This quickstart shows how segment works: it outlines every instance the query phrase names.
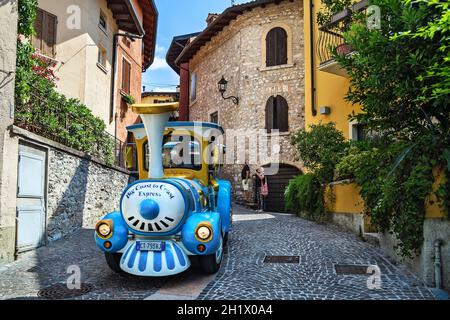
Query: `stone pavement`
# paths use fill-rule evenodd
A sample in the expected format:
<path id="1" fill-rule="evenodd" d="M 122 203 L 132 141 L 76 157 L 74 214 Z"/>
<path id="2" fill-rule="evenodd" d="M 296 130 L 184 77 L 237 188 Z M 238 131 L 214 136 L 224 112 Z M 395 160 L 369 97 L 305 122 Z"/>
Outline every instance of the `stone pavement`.
<path id="1" fill-rule="evenodd" d="M 143 278 L 116 274 L 107 267 L 102 252 L 95 246 L 92 230 L 80 230 L 69 237 L 23 255 L 16 262 L 0 267 L 0 299 L 36 299 L 39 291 L 52 285 L 65 283 L 70 275 L 66 272 L 70 266 L 79 266 L 81 273 L 81 281 L 89 286 L 90 290 L 82 296 L 73 299 L 147 299 L 151 300 L 234 299 L 433 299 L 431 292 L 403 266 L 394 264 L 377 248 L 359 240 L 356 236 L 341 231 L 333 226 L 320 225 L 288 215 L 264 213 L 259 214 L 235 205 L 234 225 L 222 267 L 217 276 L 207 276 L 191 270 L 176 276 L 164 278 Z M 343 264 L 377 264 L 381 270 L 381 290 L 368 290 L 367 285 L 368 275 L 337 275 L 333 266 L 338 263 Z M 284 264 L 262 263 L 266 255 L 299 255 L 299 264 Z"/>
<path id="2" fill-rule="evenodd" d="M 215 280 L 208 285 L 199 298 L 207 300 L 226 299 L 354 299 L 434 299 L 431 291 L 426 287 L 402 265 L 395 264 L 378 248 L 362 241 L 355 235 L 344 232 L 332 225 L 321 225 L 289 215 L 270 214 L 273 218 L 268 218 L 268 213 L 260 214 L 235 206 L 235 213 L 243 214 L 236 217 L 239 222 L 234 223 L 224 264 Z M 377 265 L 381 271 L 381 290 L 369 290 L 366 283 L 370 274 L 354 275 L 337 275 L 334 264 L 346 264 Z M 284 264 L 262 263 L 266 255 L 287 256 L 299 256 L 299 264 Z"/>

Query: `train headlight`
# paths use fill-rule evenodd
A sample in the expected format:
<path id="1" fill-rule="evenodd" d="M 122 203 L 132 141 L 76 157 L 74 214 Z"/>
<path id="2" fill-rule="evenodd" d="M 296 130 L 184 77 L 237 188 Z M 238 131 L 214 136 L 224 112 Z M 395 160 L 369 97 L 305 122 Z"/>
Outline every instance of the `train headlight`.
<path id="1" fill-rule="evenodd" d="M 198 240 L 202 242 L 207 242 L 211 240 L 213 235 L 212 228 L 210 224 L 206 223 L 201 223 L 203 224 L 199 224 L 197 228 L 196 227 L 195 235 L 197 239 Z"/>
<path id="2" fill-rule="evenodd" d="M 98 223 L 96 227 L 96 231 L 99 237 L 105 239 L 109 238 L 112 234 L 112 222 L 107 220 L 103 220 Z"/>

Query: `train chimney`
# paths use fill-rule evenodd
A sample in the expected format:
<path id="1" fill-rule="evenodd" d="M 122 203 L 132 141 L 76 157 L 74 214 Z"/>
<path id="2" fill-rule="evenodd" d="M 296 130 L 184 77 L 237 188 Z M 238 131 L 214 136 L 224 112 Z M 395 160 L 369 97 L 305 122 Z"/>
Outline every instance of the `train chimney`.
<path id="1" fill-rule="evenodd" d="M 166 127 L 172 112 L 178 110 L 179 104 L 177 103 L 165 103 L 163 104 L 137 104 L 132 106 L 133 112 L 140 115 L 145 127 L 149 143 L 148 142 L 149 152 L 149 178 L 152 179 L 164 178 L 164 172 L 162 162 L 162 148 L 164 131 Z"/>

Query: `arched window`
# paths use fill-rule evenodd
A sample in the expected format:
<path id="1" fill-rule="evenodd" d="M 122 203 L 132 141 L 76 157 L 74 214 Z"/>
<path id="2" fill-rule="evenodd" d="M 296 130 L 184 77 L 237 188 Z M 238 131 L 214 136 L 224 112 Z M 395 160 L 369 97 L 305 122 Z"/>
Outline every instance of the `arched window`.
<path id="1" fill-rule="evenodd" d="M 275 27 L 268 32 L 266 39 L 266 66 L 268 67 L 280 65 L 284 65 L 288 63 L 288 35 L 285 29 L 279 27 Z"/>
<path id="2" fill-rule="evenodd" d="M 273 96 L 268 99 L 266 106 L 266 128 L 269 133 L 273 130 L 278 130 L 281 132 L 285 132 L 289 131 L 289 127 L 288 116 L 289 113 L 288 104 L 285 98 L 278 95 L 277 97 Z"/>

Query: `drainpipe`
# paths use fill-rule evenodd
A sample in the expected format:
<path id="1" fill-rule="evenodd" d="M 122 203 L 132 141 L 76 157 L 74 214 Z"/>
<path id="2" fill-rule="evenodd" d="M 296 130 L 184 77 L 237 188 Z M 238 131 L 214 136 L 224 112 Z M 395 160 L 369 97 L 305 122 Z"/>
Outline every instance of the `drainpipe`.
<path id="1" fill-rule="evenodd" d="M 441 253 L 440 249 L 443 243 L 443 241 L 439 239 L 436 239 L 434 243 L 435 254 L 434 258 L 434 262 L 435 284 L 435 288 L 437 289 L 441 289 L 442 287 L 442 279 L 441 258 Z"/>
<path id="2" fill-rule="evenodd" d="M 314 54 L 314 31 L 315 27 L 314 20 L 314 0 L 310 0 L 310 63 L 311 67 L 310 71 L 311 77 L 311 111 L 313 116 L 317 116 L 317 111 L 315 105 L 315 75 Z"/>

